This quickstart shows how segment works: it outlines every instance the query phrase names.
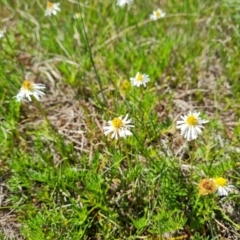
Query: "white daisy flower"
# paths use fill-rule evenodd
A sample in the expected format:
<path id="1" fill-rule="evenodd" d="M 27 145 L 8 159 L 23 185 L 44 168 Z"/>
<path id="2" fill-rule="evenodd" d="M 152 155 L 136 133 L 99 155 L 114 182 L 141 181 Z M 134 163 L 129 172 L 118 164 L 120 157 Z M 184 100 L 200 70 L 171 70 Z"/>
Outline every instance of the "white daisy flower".
<path id="1" fill-rule="evenodd" d="M 150 15 L 150 19 L 155 21 L 156 20 L 157 20 L 164 17 L 166 14 L 167 13 L 163 12 L 160 8 L 155 11 L 152 11 L 154 12 Z"/>
<path id="2" fill-rule="evenodd" d="M 228 185 L 227 181 L 228 180 L 222 177 L 217 177 L 219 178 L 215 178 L 213 179 L 216 184 L 217 188 L 217 192 L 218 196 L 228 196 L 229 192 L 231 192 L 233 187 L 235 186 L 231 185 Z"/>
<path id="3" fill-rule="evenodd" d="M 135 77 L 130 78 L 131 84 L 134 86 L 140 87 L 142 84 L 145 88 L 146 86 L 146 82 L 147 84 L 150 80 L 149 76 L 146 74 L 142 74 L 138 72 Z"/>
<path id="4" fill-rule="evenodd" d="M 53 3 L 48 1 L 47 3 L 47 7 L 45 11 L 45 16 L 47 16 L 56 15 L 58 11 L 61 11 L 60 7 L 60 3 Z"/>
<path id="5" fill-rule="evenodd" d="M 6 32 L 5 30 L 0 30 L 0 39 L 3 38 Z"/>
<path id="6" fill-rule="evenodd" d="M 113 120 L 107 122 L 108 126 L 103 127 L 104 131 L 104 135 L 112 134 L 111 138 L 119 139 L 118 138 L 118 137 L 122 137 L 124 138 L 127 136 L 133 135 L 132 134 L 129 129 L 135 126 L 133 125 L 131 125 L 131 119 L 128 119 L 128 113 L 124 119 L 122 119 L 122 116 L 114 118 Z"/>
<path id="7" fill-rule="evenodd" d="M 127 4 L 132 4 L 133 2 L 133 0 L 118 0 L 117 3 L 118 6 L 122 7 L 126 5 Z"/>
<path id="8" fill-rule="evenodd" d="M 25 98 L 31 101 L 31 95 L 35 97 L 39 102 L 40 98 L 41 97 L 45 95 L 45 94 L 42 90 L 46 88 L 44 84 L 38 84 L 25 80 L 23 83 L 21 88 L 19 92 L 14 98 L 16 98 L 17 101 L 20 102 Z"/>
<path id="9" fill-rule="evenodd" d="M 180 129 L 181 131 L 181 135 L 182 135 L 189 141 L 196 139 L 197 139 L 198 135 L 199 135 L 203 132 L 202 131 L 201 129 L 205 127 L 202 125 L 208 122 L 208 120 L 204 120 L 199 117 L 200 112 L 193 112 L 193 114 L 190 110 L 189 113 L 187 115 L 181 116 L 181 119 L 183 120 L 177 121 L 177 129 Z"/>
<path id="10" fill-rule="evenodd" d="M 80 19 L 81 17 L 84 18 L 84 15 L 79 13 L 75 13 L 73 16 L 74 19 Z"/>

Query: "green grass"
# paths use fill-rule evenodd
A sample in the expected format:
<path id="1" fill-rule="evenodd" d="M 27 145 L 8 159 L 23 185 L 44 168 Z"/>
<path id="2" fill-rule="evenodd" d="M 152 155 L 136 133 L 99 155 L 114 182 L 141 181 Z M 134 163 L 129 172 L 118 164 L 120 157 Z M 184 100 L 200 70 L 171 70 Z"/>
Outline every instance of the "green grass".
<path id="1" fill-rule="evenodd" d="M 1 28 L 6 28 L 6 34 L 0 41 L 0 101 L 1 121 L 0 130 L 1 178 L 3 186 L 1 193 L 1 239 L 32 239 L 36 240 L 55 239 L 213 239 L 240 237 L 239 194 L 238 190 L 240 185 L 239 140 L 240 129 L 239 118 L 240 91 L 239 82 L 240 73 L 239 30 L 239 16 L 237 3 L 229 0 L 213 1 L 162 1 L 160 6 L 158 1 L 137 0 L 129 7 L 119 8 L 114 1 L 107 0 L 101 1 L 61 1 L 61 12 L 51 17 L 44 17 L 46 2 L 37 0 L 15 1 L 3 0 L 0 8 Z M 190 110 L 200 111 L 203 118 L 209 120 L 202 134 L 196 141 L 187 143 L 176 128 L 176 120 Z M 115 141 L 103 135 L 103 128 L 109 120 L 128 114 L 134 125 L 133 136 Z M 215 194 L 200 196 L 197 187 L 200 180 L 207 177 L 225 177 L 234 187 L 234 191 L 227 197 L 219 197 Z M 18 103 L 13 97 L 18 93 L 24 78 L 46 85 L 46 95 L 40 102 Z M 150 81 L 146 88 L 131 87 L 123 97 L 120 86 L 123 80 L 128 80 L 138 72 L 149 74 Z M 154 22 L 148 21 L 150 14 L 159 7 L 166 12 L 166 17 Z M 73 20 L 73 14 L 80 12 L 84 18 Z"/>

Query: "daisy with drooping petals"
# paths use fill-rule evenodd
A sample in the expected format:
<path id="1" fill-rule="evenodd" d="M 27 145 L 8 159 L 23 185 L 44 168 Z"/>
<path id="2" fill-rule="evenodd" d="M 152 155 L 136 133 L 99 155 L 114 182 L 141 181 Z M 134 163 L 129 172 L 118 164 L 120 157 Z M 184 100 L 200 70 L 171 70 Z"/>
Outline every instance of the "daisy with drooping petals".
<path id="1" fill-rule="evenodd" d="M 206 195 L 214 193 L 217 189 L 217 187 L 215 181 L 212 180 L 214 179 L 210 179 L 207 178 L 203 179 L 199 182 L 198 186 L 198 190 L 200 195 Z"/>
<path id="2" fill-rule="evenodd" d="M 228 180 L 222 177 L 217 177 L 219 178 L 215 178 L 213 179 L 217 187 L 217 192 L 218 196 L 228 196 L 229 192 L 231 192 L 233 187 L 235 186 L 231 185 L 228 185 L 227 181 Z"/>
<path id="3" fill-rule="evenodd" d="M 108 126 L 103 127 L 104 131 L 104 135 L 107 135 L 112 133 L 111 138 L 119 139 L 117 138 L 119 137 L 123 137 L 124 139 L 127 135 L 128 136 L 132 135 L 130 128 L 134 127 L 134 125 L 131 125 L 131 119 L 128 119 L 128 113 L 124 119 L 122 119 L 122 116 L 114 118 L 113 120 L 107 122 Z"/>
<path id="4" fill-rule="evenodd" d="M 180 129 L 181 131 L 181 135 L 182 135 L 189 141 L 196 139 L 197 139 L 198 135 L 199 135 L 203 132 L 202 131 L 201 129 L 205 127 L 202 125 L 208 122 L 208 120 L 204 120 L 199 117 L 200 113 L 201 112 L 193 112 L 193 114 L 190 110 L 189 113 L 187 115 L 181 116 L 181 119 L 183 120 L 177 121 L 177 129 Z"/>
<path id="5" fill-rule="evenodd" d="M 27 99 L 30 101 L 31 101 L 31 96 L 35 97 L 39 102 L 40 98 L 46 94 L 41 90 L 44 90 L 46 88 L 44 84 L 37 84 L 27 80 L 26 79 L 23 83 L 21 88 L 19 92 L 14 98 L 16 98 L 17 101 L 20 102 L 24 99 L 26 98 Z"/>
<path id="6" fill-rule="evenodd" d="M 132 4 L 133 2 L 133 0 L 118 0 L 117 3 L 118 6 L 122 7 L 126 5 L 127 4 Z"/>
<path id="7" fill-rule="evenodd" d="M 150 19 L 155 21 L 156 20 L 157 20 L 164 17 L 166 14 L 167 13 L 163 12 L 160 8 L 155 11 L 152 11 L 154 12 L 150 15 Z"/>
<path id="8" fill-rule="evenodd" d="M 3 38 L 6 32 L 5 30 L 0 30 L 0 39 Z"/>
<path id="9" fill-rule="evenodd" d="M 145 88 L 146 86 L 146 82 L 147 84 L 150 80 L 149 76 L 146 74 L 142 74 L 138 72 L 135 77 L 130 78 L 131 84 L 134 86 L 140 87 L 142 84 Z"/>
<path id="10" fill-rule="evenodd" d="M 53 3 L 48 1 L 47 3 L 47 7 L 45 12 L 45 16 L 47 16 L 56 15 L 58 11 L 61 11 L 60 7 L 60 3 Z"/>

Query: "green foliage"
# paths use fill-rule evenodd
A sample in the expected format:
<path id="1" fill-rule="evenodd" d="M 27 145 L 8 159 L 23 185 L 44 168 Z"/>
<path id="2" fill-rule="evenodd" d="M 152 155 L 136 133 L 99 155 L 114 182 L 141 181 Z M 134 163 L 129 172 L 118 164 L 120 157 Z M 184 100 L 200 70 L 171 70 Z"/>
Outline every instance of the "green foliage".
<path id="1" fill-rule="evenodd" d="M 240 89 L 239 84 L 239 39 L 238 6 L 234 0 L 212 1 L 207 2 L 187 0 L 182 1 L 170 0 L 159 5 L 159 1 L 135 1 L 131 6 L 119 7 L 115 1 L 89 1 L 87 5 L 81 1 L 61 1 L 61 11 L 56 16 L 44 17 L 45 5 L 42 1 L 9 1 L 3 0 L 0 15 L 3 20 L 1 28 L 7 28 L 5 36 L 0 39 L 1 54 L 0 59 L 0 129 L 1 179 L 6 187 L 1 205 L 10 214 L 16 223 L 22 223 L 19 232 L 25 239 L 41 240 L 46 239 L 180 239 L 184 236 L 193 239 L 215 239 L 222 234 L 222 226 L 230 228 L 229 234 L 239 237 L 239 216 L 233 212 L 238 212 L 240 203 L 237 189 L 240 185 L 239 142 L 240 127 L 239 120 Z M 203 118 L 210 121 L 196 141 L 186 142 L 175 127 L 179 115 L 195 109 L 199 110 Z M 46 85 L 45 97 L 39 106 L 36 101 L 19 103 L 14 98 L 25 78 Z M 106 121 L 128 114 L 132 122 L 132 136 L 115 140 L 103 135 L 103 127 Z M 202 178 L 224 177 L 235 187 L 230 196 L 222 198 L 215 193 L 200 195 L 197 187 Z M 126 84 L 138 72 L 150 75 L 150 81 L 146 87 L 130 87 L 123 95 L 120 84 L 124 79 Z M 149 15 L 160 6 L 167 16 L 156 21 L 149 21 Z M 5 232 L 0 232 L 0 239 L 8 239 Z M 73 15 L 79 11 L 81 18 L 74 19 Z M 225 204 L 230 204 L 233 209 L 231 214 Z"/>
<path id="2" fill-rule="evenodd" d="M 152 218 L 151 222 L 153 223 L 149 230 L 151 233 L 152 234 L 160 234 L 160 236 L 167 232 L 175 231 L 182 228 L 182 226 L 184 226 L 186 224 L 187 220 L 183 215 L 182 213 L 177 211 L 178 210 L 172 210 L 172 211 L 168 209 L 164 206 L 161 206 L 160 210 L 159 208 L 156 214 L 152 216 Z"/>

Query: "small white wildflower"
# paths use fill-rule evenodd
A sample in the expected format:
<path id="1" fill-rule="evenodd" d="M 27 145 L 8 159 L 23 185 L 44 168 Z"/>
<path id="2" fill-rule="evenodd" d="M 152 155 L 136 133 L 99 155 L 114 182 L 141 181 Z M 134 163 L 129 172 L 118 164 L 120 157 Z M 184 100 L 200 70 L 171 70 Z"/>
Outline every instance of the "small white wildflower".
<path id="1" fill-rule="evenodd" d="M 145 88 L 146 86 L 146 82 L 147 84 L 150 80 L 149 76 L 146 74 L 142 74 L 138 72 L 135 77 L 130 78 L 131 84 L 134 86 L 140 87 L 142 84 Z"/>
<path id="2" fill-rule="evenodd" d="M 157 20 L 164 17 L 166 14 L 167 13 L 163 12 L 160 8 L 155 11 L 152 11 L 154 12 L 150 15 L 150 19 L 155 21 L 156 20 Z"/>
<path id="3" fill-rule="evenodd" d="M 228 185 L 227 181 L 228 180 L 222 177 L 217 177 L 219 178 L 215 178 L 213 179 L 216 184 L 217 188 L 217 192 L 218 196 L 228 196 L 229 192 L 231 192 L 233 187 L 235 186 L 231 185 Z"/>
<path id="4" fill-rule="evenodd" d="M 60 3 L 53 3 L 48 1 L 47 3 L 47 7 L 45 11 L 45 16 L 47 16 L 56 15 L 58 11 L 61 11 L 60 7 Z"/>
<path id="5" fill-rule="evenodd" d="M 133 2 L 133 0 L 118 0 L 117 3 L 118 6 L 122 7 L 126 5 L 127 4 L 132 4 Z"/>
<path id="6" fill-rule="evenodd" d="M 135 126 L 133 125 L 131 125 L 131 119 L 128 119 L 128 113 L 124 119 L 122 119 L 122 116 L 114 118 L 113 120 L 107 122 L 108 126 L 103 127 L 104 131 L 104 135 L 112 134 L 111 138 L 119 139 L 117 138 L 119 137 L 123 137 L 124 139 L 127 135 L 128 136 L 132 135 L 131 131 L 129 129 Z"/>
<path id="7" fill-rule="evenodd" d="M 45 94 L 42 90 L 46 88 L 44 84 L 37 84 L 30 81 L 25 80 L 23 83 L 21 88 L 19 92 L 15 97 L 18 102 L 20 102 L 25 98 L 31 101 L 31 96 L 34 96 L 39 102 L 40 97 L 44 96 Z"/>
<path id="8" fill-rule="evenodd" d="M 196 139 L 197 139 L 198 135 L 200 135 L 202 132 L 201 128 L 204 128 L 203 124 L 207 123 L 208 121 L 209 120 L 204 120 L 199 117 L 200 113 L 201 112 L 196 112 L 192 113 L 190 110 L 189 113 L 187 115 L 181 116 L 181 119 L 183 120 L 177 121 L 177 129 L 180 129 L 181 131 L 181 135 L 182 135 L 189 141 Z"/>
<path id="9" fill-rule="evenodd" d="M 73 16 L 74 19 L 78 19 L 82 17 L 83 19 L 84 17 L 84 15 L 80 13 L 75 13 Z"/>
<path id="10" fill-rule="evenodd" d="M 3 38 L 6 32 L 5 30 L 0 30 L 0 39 Z"/>

